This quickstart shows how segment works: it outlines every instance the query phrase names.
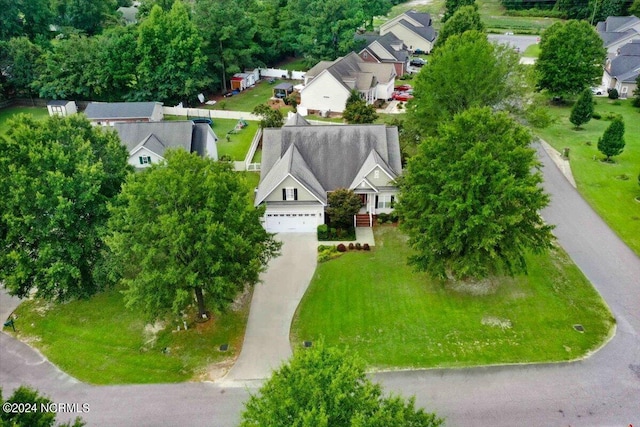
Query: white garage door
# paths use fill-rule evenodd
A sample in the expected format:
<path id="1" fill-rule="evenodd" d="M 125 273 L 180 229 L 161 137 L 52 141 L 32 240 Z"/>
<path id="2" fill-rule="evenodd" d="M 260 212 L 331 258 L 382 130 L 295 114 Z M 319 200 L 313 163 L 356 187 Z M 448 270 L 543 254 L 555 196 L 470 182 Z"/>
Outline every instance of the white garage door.
<path id="1" fill-rule="evenodd" d="M 274 214 L 268 213 L 266 216 L 266 230 L 273 233 L 286 232 L 317 232 L 318 218 L 316 213 L 272 213 Z"/>

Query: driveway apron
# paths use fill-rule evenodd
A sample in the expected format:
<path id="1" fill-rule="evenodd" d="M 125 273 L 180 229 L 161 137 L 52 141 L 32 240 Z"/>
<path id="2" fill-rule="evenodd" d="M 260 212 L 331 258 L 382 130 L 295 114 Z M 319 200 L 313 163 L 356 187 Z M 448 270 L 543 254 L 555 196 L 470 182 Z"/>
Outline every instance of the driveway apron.
<path id="1" fill-rule="evenodd" d="M 276 236 L 283 243 L 282 252 L 279 257 L 270 261 L 267 271 L 262 274 L 261 283 L 257 284 L 254 290 L 247 327 L 242 350 L 238 360 L 223 380 L 225 384 L 231 381 L 246 381 L 266 378 L 292 355 L 289 339 L 290 325 L 297 307 L 308 286 L 316 267 L 317 239 L 315 233 L 287 233 Z"/>

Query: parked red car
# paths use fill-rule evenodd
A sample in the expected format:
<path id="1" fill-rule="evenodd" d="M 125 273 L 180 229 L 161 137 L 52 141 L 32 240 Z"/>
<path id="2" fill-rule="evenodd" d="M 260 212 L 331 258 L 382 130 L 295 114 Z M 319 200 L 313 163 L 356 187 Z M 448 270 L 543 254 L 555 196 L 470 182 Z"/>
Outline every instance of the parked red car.
<path id="1" fill-rule="evenodd" d="M 395 86 L 394 89 L 395 91 L 402 92 L 407 91 L 412 89 L 412 86 L 408 84 L 401 84 L 403 85 Z"/>
<path id="2" fill-rule="evenodd" d="M 410 94 L 405 92 L 394 92 L 393 95 L 393 99 L 398 101 L 402 101 L 404 102 L 408 101 L 413 98 L 413 95 Z"/>

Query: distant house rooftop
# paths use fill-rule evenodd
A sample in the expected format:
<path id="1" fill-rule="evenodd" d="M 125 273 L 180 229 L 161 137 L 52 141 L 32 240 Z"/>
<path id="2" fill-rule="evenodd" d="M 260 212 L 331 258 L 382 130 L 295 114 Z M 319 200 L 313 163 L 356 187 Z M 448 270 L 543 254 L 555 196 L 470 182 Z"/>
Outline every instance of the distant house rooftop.
<path id="1" fill-rule="evenodd" d="M 108 121 L 112 122 L 119 121 L 158 121 L 162 119 L 162 103 L 156 102 L 117 102 L 113 103 L 103 102 L 90 102 L 84 112 L 88 119 L 92 121 Z"/>

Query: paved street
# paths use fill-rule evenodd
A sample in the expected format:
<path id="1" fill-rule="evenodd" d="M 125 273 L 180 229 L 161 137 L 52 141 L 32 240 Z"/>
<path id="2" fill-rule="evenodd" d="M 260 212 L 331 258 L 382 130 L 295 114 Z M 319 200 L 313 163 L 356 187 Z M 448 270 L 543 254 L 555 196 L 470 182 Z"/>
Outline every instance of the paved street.
<path id="1" fill-rule="evenodd" d="M 584 361 L 545 365 L 508 366 L 465 369 L 392 372 L 375 374 L 373 378 L 381 382 L 387 390 L 417 396 L 417 403 L 445 417 L 451 426 L 617 426 L 640 425 L 640 290 L 640 259 L 627 248 L 582 199 L 555 166 L 546 153 L 538 147 L 544 166 L 545 188 L 552 196 L 552 204 L 542 213 L 546 220 L 557 225 L 555 232 L 559 242 L 605 298 L 618 321 L 616 335 L 603 349 Z M 228 426 L 237 424 L 243 403 L 259 381 L 226 381 L 219 383 L 198 383 L 97 387 L 79 383 L 51 365 L 32 349 L 3 333 L 0 337 L 0 382 L 5 396 L 21 383 L 30 384 L 52 397 L 55 402 L 90 403 L 90 412 L 82 415 L 91 425 L 102 426 Z M 3 293 L 0 297 L 0 314 L 4 316 L 12 311 L 15 302 Z M 65 414 L 58 419 L 65 420 L 75 415 Z M 283 257 L 296 254 L 285 250 Z"/>

